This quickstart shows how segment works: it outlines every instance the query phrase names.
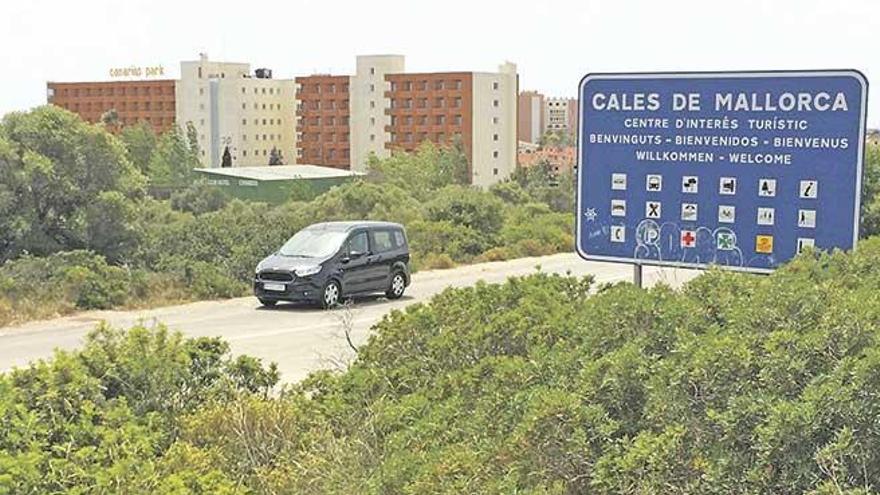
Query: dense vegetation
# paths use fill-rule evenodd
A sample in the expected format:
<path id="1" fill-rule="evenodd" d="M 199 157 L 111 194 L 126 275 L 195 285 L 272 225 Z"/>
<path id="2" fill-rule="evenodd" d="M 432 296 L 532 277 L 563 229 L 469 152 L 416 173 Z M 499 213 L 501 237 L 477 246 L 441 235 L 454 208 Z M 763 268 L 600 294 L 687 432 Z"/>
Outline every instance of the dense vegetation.
<path id="1" fill-rule="evenodd" d="M 870 494 L 880 489 L 880 291 L 880 238 L 864 241 L 856 254 L 806 254 L 768 277 L 710 271 L 677 292 L 662 286 L 645 291 L 626 284 L 593 288 L 589 280 L 538 274 L 505 283 L 445 291 L 430 301 L 387 316 L 346 372 L 319 372 L 276 395 L 270 392 L 278 374 L 250 358 L 228 359 L 223 342 L 212 340 L 186 341 L 161 329 L 136 328 L 128 333 L 99 328 L 81 352 L 56 354 L 53 359 L 0 377 L 0 493 L 329 493 L 422 494 L 426 493 L 631 494 Z"/>
<path id="2" fill-rule="evenodd" d="M 407 226 L 416 269 L 449 267 L 459 263 L 568 251 L 572 248 L 573 190 L 571 177 L 554 177 L 546 166 L 518 172 L 514 179 L 484 191 L 468 186 L 465 156 L 457 149 L 425 145 L 415 153 L 372 161 L 366 179 L 336 188 L 310 202 L 291 202 L 277 207 L 228 199 L 224 194 L 194 180 L 192 169 L 198 166 L 199 151 L 192 137 L 193 131 L 174 130 L 158 137 L 146 126 L 127 127 L 116 137 L 102 126 L 86 124 L 73 114 L 51 106 L 5 116 L 0 125 L 0 325 L 83 309 L 162 304 L 175 301 L 246 295 L 255 264 L 300 228 L 317 221 L 351 219 L 380 219 L 403 222 Z"/>

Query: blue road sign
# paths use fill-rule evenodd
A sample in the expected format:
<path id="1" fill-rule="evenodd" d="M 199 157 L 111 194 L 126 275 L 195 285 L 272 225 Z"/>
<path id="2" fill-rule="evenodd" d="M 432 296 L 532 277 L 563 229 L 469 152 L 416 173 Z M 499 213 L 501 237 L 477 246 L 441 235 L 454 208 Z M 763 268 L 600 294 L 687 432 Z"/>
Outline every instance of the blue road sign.
<path id="1" fill-rule="evenodd" d="M 577 250 L 584 259 L 699 268 L 714 265 L 744 271 L 769 272 L 807 248 L 851 250 L 857 242 L 868 81 L 858 71 L 835 71 L 653 74 L 589 74 L 580 83 Z"/>

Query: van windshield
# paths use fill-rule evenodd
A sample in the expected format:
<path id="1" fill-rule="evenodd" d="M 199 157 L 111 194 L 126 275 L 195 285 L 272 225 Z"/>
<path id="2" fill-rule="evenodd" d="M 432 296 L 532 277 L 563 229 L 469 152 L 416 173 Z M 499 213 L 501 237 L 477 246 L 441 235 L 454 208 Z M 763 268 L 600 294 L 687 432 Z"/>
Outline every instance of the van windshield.
<path id="1" fill-rule="evenodd" d="M 297 233 L 284 244 L 279 251 L 279 255 L 291 257 L 325 257 L 334 254 L 340 247 L 346 236 L 346 232 L 320 229 L 306 229 Z"/>

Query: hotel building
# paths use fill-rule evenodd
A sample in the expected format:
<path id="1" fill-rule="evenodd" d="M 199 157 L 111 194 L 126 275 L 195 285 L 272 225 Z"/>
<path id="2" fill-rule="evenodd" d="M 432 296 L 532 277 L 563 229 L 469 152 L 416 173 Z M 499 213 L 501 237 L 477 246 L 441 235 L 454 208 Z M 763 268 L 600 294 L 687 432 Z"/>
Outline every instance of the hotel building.
<path id="1" fill-rule="evenodd" d="M 174 126 L 176 103 L 175 80 L 123 80 L 99 82 L 47 82 L 47 102 L 78 114 L 86 121 L 92 123 L 99 123 L 107 112 L 114 110 L 116 114 L 116 125 L 123 126 L 143 122 L 152 126 L 157 133 L 164 132 Z"/>
<path id="2" fill-rule="evenodd" d="M 220 167 L 225 150 L 229 149 L 233 166 L 251 166 L 268 165 L 273 149 L 281 153 L 284 164 L 294 164 L 296 155 L 296 139 L 294 113 L 294 80 L 274 80 L 269 69 L 258 69 L 252 74 L 249 64 L 210 61 L 203 53 L 198 61 L 181 61 L 181 75 L 177 85 L 177 120 L 183 127 L 191 122 L 197 131 L 204 167 Z"/>
<path id="3" fill-rule="evenodd" d="M 369 156 L 386 157 L 396 150 L 412 151 L 425 141 L 448 146 L 459 139 L 467 157 L 472 184 L 484 186 L 500 181 L 513 173 L 516 161 L 517 77 L 515 64 L 505 63 L 495 73 L 459 72 L 406 73 L 403 56 L 399 55 L 358 56 L 354 76 L 317 75 L 297 78 L 297 122 L 298 156 L 312 164 L 365 170 Z M 347 84 L 347 97 L 338 93 Z"/>

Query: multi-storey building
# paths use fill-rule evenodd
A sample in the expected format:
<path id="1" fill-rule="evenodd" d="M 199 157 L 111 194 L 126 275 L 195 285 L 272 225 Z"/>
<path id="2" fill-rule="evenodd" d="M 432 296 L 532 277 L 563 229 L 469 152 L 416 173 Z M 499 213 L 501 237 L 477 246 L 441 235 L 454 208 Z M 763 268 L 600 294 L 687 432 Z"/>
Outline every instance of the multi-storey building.
<path id="1" fill-rule="evenodd" d="M 295 84 L 293 80 L 274 80 L 269 69 L 257 69 L 252 75 L 249 64 L 210 61 L 203 53 L 199 60 L 181 62 L 181 77 L 177 84 L 177 121 L 182 125 L 192 124 L 197 131 L 203 164 L 207 167 L 220 166 L 228 149 L 233 166 L 251 166 L 268 165 L 273 154 L 279 154 L 284 164 L 296 163 L 296 135 L 293 102 L 295 98 Z"/>
<path id="2" fill-rule="evenodd" d="M 544 118 L 544 96 L 536 91 L 526 91 L 520 93 L 518 99 L 517 133 L 519 141 L 530 143 L 538 143 L 545 127 Z"/>
<path id="3" fill-rule="evenodd" d="M 350 127 L 350 76 L 314 75 L 296 78 L 296 102 L 297 161 L 316 165 L 348 169 L 351 160 Z"/>
<path id="4" fill-rule="evenodd" d="M 390 106 L 385 113 L 391 117 L 386 129 L 390 133 L 386 148 L 413 151 L 425 140 L 441 145 L 452 145 L 456 139 L 460 139 L 466 155 L 470 157 L 473 149 L 473 74 L 468 72 L 450 72 L 446 73 L 409 73 L 389 75 L 390 89 L 384 94 L 389 98 Z"/>
<path id="5" fill-rule="evenodd" d="M 156 132 L 164 132 L 174 126 L 176 101 L 174 80 L 126 80 L 122 81 L 90 82 L 47 82 L 47 98 L 48 102 L 78 114 L 85 120 L 91 123 L 101 122 L 103 115 L 115 111 L 116 117 L 111 129 L 143 122 L 151 125 Z"/>
<path id="6" fill-rule="evenodd" d="M 358 171 L 366 171 L 368 158 L 372 155 L 380 158 L 389 156 L 391 151 L 386 145 L 391 137 L 388 128 L 391 122 L 391 116 L 385 112 L 390 106 L 390 100 L 386 93 L 391 86 L 388 76 L 405 72 L 404 57 L 400 55 L 370 55 L 357 57 L 355 74 L 351 81 L 351 100 L 352 104 L 351 135 L 352 154 L 351 169 Z"/>
<path id="7" fill-rule="evenodd" d="M 341 135 L 348 134 L 349 169 L 365 171 L 369 156 L 385 157 L 395 150 L 413 151 L 423 140 L 446 146 L 460 140 L 468 160 L 472 182 L 478 185 L 488 185 L 503 179 L 513 172 L 516 161 L 516 112 L 517 78 L 515 64 L 503 64 L 498 73 L 460 72 L 430 73 L 405 73 L 404 58 L 399 55 L 358 56 L 355 76 L 330 76 L 322 75 L 298 78 L 298 155 L 310 163 L 342 167 L 344 144 L 334 142 Z M 317 124 L 327 122 L 326 102 L 334 99 L 325 96 L 331 85 L 337 88 L 348 81 L 348 114 L 333 113 L 334 130 L 330 131 Z M 339 123 L 339 117 L 347 118 L 347 128 Z M 337 149 L 336 158 L 330 159 L 329 152 Z M 335 97 L 342 104 L 345 97 Z M 332 133 L 334 143 L 328 142 Z"/>
<path id="8" fill-rule="evenodd" d="M 576 132 L 577 126 L 577 100 L 570 98 L 546 98 L 544 108 L 545 132 L 549 131 L 554 132 L 572 133 Z"/>

